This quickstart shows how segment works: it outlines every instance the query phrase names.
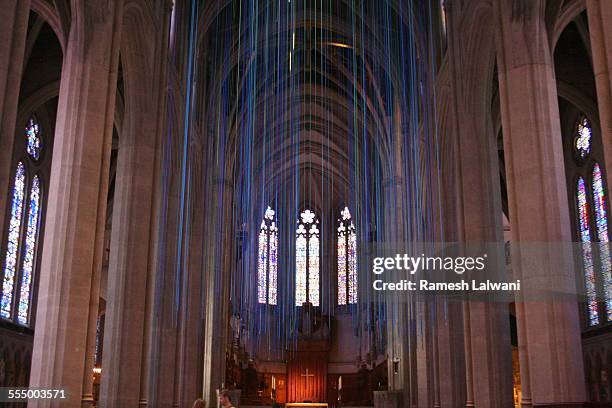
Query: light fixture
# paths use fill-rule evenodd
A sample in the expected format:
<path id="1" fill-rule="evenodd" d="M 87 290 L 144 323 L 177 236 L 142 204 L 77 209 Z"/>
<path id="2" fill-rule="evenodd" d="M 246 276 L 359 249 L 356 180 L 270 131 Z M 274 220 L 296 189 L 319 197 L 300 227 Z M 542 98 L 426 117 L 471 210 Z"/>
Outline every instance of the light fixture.
<path id="1" fill-rule="evenodd" d="M 340 48 L 350 49 L 354 48 L 352 46 L 347 44 L 335 42 L 328 42 L 327 45 Z"/>

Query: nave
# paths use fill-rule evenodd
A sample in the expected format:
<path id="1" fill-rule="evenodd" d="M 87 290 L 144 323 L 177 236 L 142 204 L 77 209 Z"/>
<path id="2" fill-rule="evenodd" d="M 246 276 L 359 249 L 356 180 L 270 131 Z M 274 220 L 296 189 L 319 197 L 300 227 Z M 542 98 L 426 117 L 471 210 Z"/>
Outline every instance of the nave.
<path id="1" fill-rule="evenodd" d="M 612 35 L 606 22 L 612 19 L 612 2 L 605 0 L 286 0 L 3 0 L 0 15 L 0 386 L 66 390 L 68 399 L 31 399 L 27 407 L 191 407 L 197 398 L 217 407 L 219 392 L 226 391 L 235 407 L 302 406 L 412 408 L 607 407 L 612 403 L 612 270 L 609 243 L 609 174 L 612 169 Z M 521 290 L 504 292 L 504 296 L 390 293 L 373 289 L 372 257 L 401 253 L 420 256 L 423 248 L 461 247 L 465 244 L 497 248 L 489 260 L 494 276 L 521 283 Z"/>

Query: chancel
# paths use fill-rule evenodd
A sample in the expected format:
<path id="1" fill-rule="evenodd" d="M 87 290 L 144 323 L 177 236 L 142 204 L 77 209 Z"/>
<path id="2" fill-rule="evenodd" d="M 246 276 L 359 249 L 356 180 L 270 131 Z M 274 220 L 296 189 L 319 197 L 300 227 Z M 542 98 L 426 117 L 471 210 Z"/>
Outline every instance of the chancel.
<path id="1" fill-rule="evenodd" d="M 612 403 L 612 265 L 609 225 L 612 160 L 612 0 L 2 0 L 0 7 L 0 388 L 64 391 L 16 403 L 34 407 L 174 408 L 224 405 L 238 407 L 514 408 L 609 407 Z M 433 270 L 437 259 L 451 263 L 450 279 Z M 474 260 L 486 260 L 482 276 L 471 270 Z"/>

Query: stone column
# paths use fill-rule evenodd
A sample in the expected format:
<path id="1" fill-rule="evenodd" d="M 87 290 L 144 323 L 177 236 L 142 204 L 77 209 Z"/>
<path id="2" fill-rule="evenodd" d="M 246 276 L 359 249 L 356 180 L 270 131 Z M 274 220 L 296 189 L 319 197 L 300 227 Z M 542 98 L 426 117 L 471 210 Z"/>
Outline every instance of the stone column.
<path id="1" fill-rule="evenodd" d="M 387 326 L 387 340 L 388 378 L 389 391 L 393 391 L 400 394 L 404 389 L 405 378 L 410 364 L 410 360 L 406 346 L 408 342 L 404 332 L 408 317 L 406 313 L 406 300 L 395 293 L 384 293 L 388 317 Z M 400 193 L 402 182 L 400 178 L 383 180 L 385 221 L 383 231 L 385 244 L 391 253 L 395 250 L 395 244 L 402 241 L 403 232 L 399 230 L 404 226 L 397 220 L 403 220 L 401 202 L 402 198 Z"/>
<path id="2" fill-rule="evenodd" d="M 176 377 L 179 315 L 181 304 L 181 278 L 185 275 L 184 261 L 178 270 L 178 262 L 182 259 L 178 252 L 178 241 L 185 238 L 178 233 L 185 230 L 180 227 L 178 215 L 183 204 L 180 199 L 181 177 L 180 165 L 176 162 L 168 173 L 168 185 L 162 190 L 159 198 L 161 211 L 159 215 L 162 235 L 156 243 L 157 256 L 155 260 L 156 268 L 154 274 L 155 282 L 149 289 L 147 306 L 150 310 L 148 321 L 149 328 L 147 332 L 147 349 L 141 371 L 142 378 L 148 377 L 147 381 L 141 383 L 141 391 L 140 407 L 169 407 L 173 405 Z M 179 148 L 180 143 L 176 142 L 181 137 L 176 137 L 172 151 Z"/>
<path id="3" fill-rule="evenodd" d="M 493 253 L 488 253 L 486 243 L 503 243 L 502 210 L 496 137 L 491 123 L 490 106 L 493 65 L 486 63 L 494 51 L 494 26 L 490 20 L 494 12 L 488 2 L 474 1 L 462 6 L 453 2 L 446 3 L 449 20 L 449 56 L 452 87 L 452 114 L 453 154 L 455 159 L 452 165 L 456 175 L 456 222 L 458 226 L 454 240 L 469 247 L 470 256 L 488 255 L 487 266 L 493 280 L 501 278 L 500 271 L 505 271 L 504 259 Z M 490 297 L 482 300 L 466 298 L 462 306 L 463 322 L 463 346 L 465 362 L 465 407 L 512 407 L 512 384 L 511 347 L 508 303 L 496 301 Z M 472 37 L 466 42 L 464 32 L 473 32 Z M 477 247 L 482 247 L 482 254 L 473 254 Z M 478 41 L 477 47 L 471 41 Z"/>
<path id="4" fill-rule="evenodd" d="M 439 367 L 439 402 L 441 407 L 460 407 L 465 405 L 466 401 L 466 391 L 465 382 L 466 378 L 465 359 L 460 351 L 464 349 L 463 321 L 462 320 L 462 306 L 460 302 L 456 302 L 444 300 L 439 300 L 439 308 L 440 311 L 437 317 L 435 332 L 435 340 L 438 347 L 436 348 Z"/>
<path id="5" fill-rule="evenodd" d="M 102 383 L 100 399 L 103 406 L 108 407 L 137 406 L 144 383 L 148 381 L 147 372 L 141 368 L 148 358 L 147 339 L 151 299 L 149 292 L 154 283 L 155 269 L 155 246 L 158 208 L 154 193 L 159 194 L 161 147 L 162 136 L 165 131 L 165 73 L 167 42 L 165 29 L 160 30 L 154 38 L 144 38 L 125 28 L 122 50 L 123 69 L 126 74 L 126 111 L 119 142 L 108 277 L 106 322 L 105 328 Z M 148 44 L 156 51 L 153 60 L 144 61 L 139 48 Z M 167 16 L 171 10 L 165 7 L 161 26 L 168 28 Z"/>
<path id="6" fill-rule="evenodd" d="M 108 278 L 106 323 L 105 330 L 101 400 L 106 407 L 136 406 L 138 401 L 141 378 L 140 366 L 143 348 L 147 286 L 153 283 L 148 281 L 150 252 L 155 233 L 150 229 L 153 219 L 152 193 L 157 180 L 153 179 L 156 153 L 155 139 L 150 136 L 157 134 L 155 115 L 138 115 L 128 109 L 124 128 L 119 141 L 116 181 Z M 147 105 L 146 95 L 134 98 L 137 104 Z"/>
<path id="7" fill-rule="evenodd" d="M 389 390 L 402 406 L 411 407 L 418 402 L 417 387 L 417 377 L 426 376 L 426 371 L 418 371 L 422 367 L 417 367 L 417 342 L 416 321 L 421 318 L 416 313 L 414 297 L 410 294 L 397 292 L 387 293 L 382 294 L 385 298 L 387 311 L 387 340 L 388 378 Z M 404 210 L 405 190 L 406 183 L 399 175 L 394 178 L 383 181 L 385 204 L 384 238 L 385 250 L 389 252 L 384 256 L 390 256 L 394 253 L 402 253 L 411 249 L 405 246 L 409 225 L 404 220 L 410 219 Z"/>
<path id="8" fill-rule="evenodd" d="M 188 267 L 181 283 L 182 303 L 179 318 L 177 345 L 177 363 L 175 369 L 175 376 L 176 380 L 174 396 L 174 403 L 176 407 L 189 407 L 193 402 L 195 398 L 201 396 L 202 372 L 202 306 L 203 300 L 202 296 L 203 280 L 203 259 L 202 248 L 205 241 L 203 232 L 204 228 L 205 210 L 204 200 L 206 196 L 201 191 L 201 185 L 197 183 L 194 187 L 194 194 L 189 237 L 190 248 L 188 250 Z M 196 160 L 201 160 L 201 155 L 198 155 Z"/>
<path id="9" fill-rule="evenodd" d="M 587 10 L 593 61 L 593 68 L 595 77 L 597 92 L 597 101 L 602 132 L 601 137 L 604 151 L 605 161 L 605 168 L 607 176 L 607 192 L 612 191 L 612 69 L 612 27 L 609 25 L 612 20 L 612 2 L 605 0 L 587 0 Z"/>
<path id="10" fill-rule="evenodd" d="M 585 401 L 585 380 L 581 348 L 580 327 L 576 298 L 570 294 L 576 291 L 573 255 L 571 249 L 559 250 L 559 244 L 572 242 L 566 185 L 557 94 L 553 60 L 546 27 L 545 14 L 546 4 L 544 0 L 495 2 L 498 44 L 499 80 L 511 228 L 513 242 L 520 245 L 520 252 L 513 254 L 513 269 L 521 279 L 524 292 L 531 292 L 532 288 L 554 284 L 568 295 L 561 297 L 543 297 L 517 298 L 517 316 L 523 390 L 523 406 L 581 403 Z M 533 245 L 541 244 L 538 256 L 532 256 Z"/>
<path id="11" fill-rule="evenodd" d="M 5 0 L 0 8 L 0 53 L 0 196 L 0 231 L 5 231 L 4 226 L 5 209 L 7 204 L 7 198 L 11 196 L 6 194 L 10 183 L 13 147 L 22 74 L 25 63 L 24 56 L 31 0 Z"/>
<path id="12" fill-rule="evenodd" d="M 207 246 L 204 260 L 205 266 L 204 274 L 206 282 L 204 297 L 206 301 L 204 333 L 203 396 L 208 401 L 216 401 L 216 390 L 220 388 L 225 380 L 227 334 L 229 321 L 229 284 L 232 265 L 234 228 L 232 212 L 233 190 L 233 184 L 229 179 L 218 177 L 213 180 L 213 194 L 211 198 L 214 202 L 210 211 L 210 215 L 206 226 L 209 246 Z"/>
<path id="13" fill-rule="evenodd" d="M 121 0 L 110 3 L 102 0 L 79 2 L 73 11 L 70 35 L 65 52 L 59 100 L 45 231 L 46 237 L 42 257 L 30 385 L 34 387 L 66 389 L 69 397 L 68 401 L 52 400 L 30 401 L 30 407 L 80 407 L 84 378 L 93 374 L 87 368 L 88 333 L 95 329 L 95 321 L 89 318 L 88 311 L 97 305 L 99 283 L 93 278 L 102 250 L 100 237 L 103 233 L 107 195 L 108 164 L 110 156 L 115 99 L 122 6 Z"/>
<path id="14" fill-rule="evenodd" d="M 410 400 L 414 397 L 416 372 L 414 358 L 416 354 L 414 332 L 414 317 L 410 314 L 413 300 L 411 295 L 395 293 L 385 293 L 388 320 L 387 325 L 387 342 L 388 376 L 389 391 L 393 392 L 406 406 L 410 406 Z M 408 221 L 411 215 L 407 213 L 405 201 L 406 197 L 406 187 L 405 170 L 403 160 L 404 151 L 410 147 L 405 145 L 406 141 L 403 125 L 403 111 L 400 96 L 394 98 L 393 120 L 389 130 L 392 138 L 392 156 L 388 158 L 389 162 L 389 173 L 383 181 L 384 207 L 385 216 L 383 233 L 385 249 L 391 253 L 409 250 L 403 245 L 408 238 L 410 226 Z"/>
<path id="15" fill-rule="evenodd" d="M 436 339 L 434 322 L 431 304 L 435 299 L 419 297 L 414 303 L 416 317 L 415 322 L 415 331 L 417 334 L 417 340 L 414 345 L 416 357 L 415 360 L 415 367 L 418 374 L 416 380 L 417 386 L 414 392 L 415 407 L 436 407 L 436 382 L 437 380 L 435 371 L 436 363 Z M 437 407 L 440 408 L 439 400 Z"/>

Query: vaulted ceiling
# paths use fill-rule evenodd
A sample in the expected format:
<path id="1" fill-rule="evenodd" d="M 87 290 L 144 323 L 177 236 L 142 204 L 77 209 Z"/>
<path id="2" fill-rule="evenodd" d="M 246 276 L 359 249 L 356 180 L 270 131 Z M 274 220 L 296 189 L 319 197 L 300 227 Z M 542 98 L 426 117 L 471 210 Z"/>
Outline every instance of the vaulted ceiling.
<path id="1" fill-rule="evenodd" d="M 290 180 L 301 171 L 311 175 L 308 185 L 317 185 L 316 191 L 330 189 L 340 194 L 335 199 L 342 201 L 357 179 L 371 179 L 394 154 L 394 134 L 417 124 L 421 101 L 415 85 L 422 78 L 430 51 L 426 46 L 431 27 L 424 28 L 427 14 L 440 12 L 427 1 L 408 2 L 400 1 L 371 2 L 292 0 L 284 2 L 272 1 L 258 2 L 212 1 L 200 12 L 198 31 L 198 79 L 201 126 L 223 143 L 224 154 L 234 172 L 249 172 L 255 180 Z M 248 164 L 243 161 L 246 154 L 249 158 Z"/>

